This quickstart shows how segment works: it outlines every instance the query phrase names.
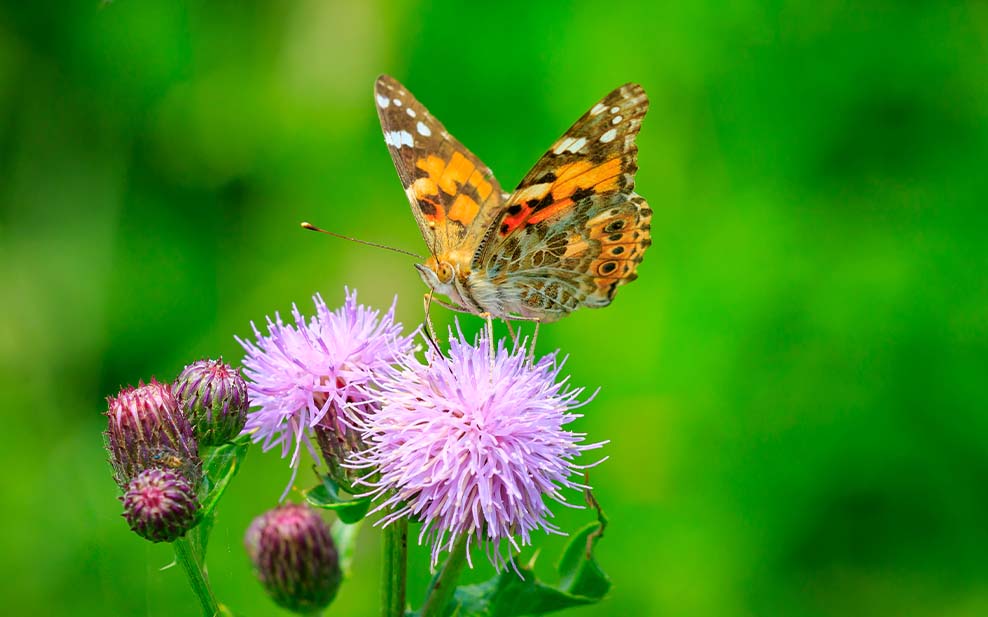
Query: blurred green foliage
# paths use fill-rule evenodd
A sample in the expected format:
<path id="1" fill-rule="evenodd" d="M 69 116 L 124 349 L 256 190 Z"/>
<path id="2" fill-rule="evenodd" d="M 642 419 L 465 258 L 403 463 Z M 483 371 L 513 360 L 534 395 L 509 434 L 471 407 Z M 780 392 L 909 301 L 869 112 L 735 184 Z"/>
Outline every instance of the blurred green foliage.
<path id="1" fill-rule="evenodd" d="M 384 146 L 372 101 L 372 80 L 383 71 L 397 76 L 511 187 L 552 141 L 599 97 L 627 80 L 642 82 L 653 102 L 640 137 L 638 189 L 654 206 L 653 245 L 635 281 L 604 311 L 583 310 L 542 330 L 541 349 L 562 348 L 575 383 L 603 389 L 577 426 L 610 445 L 591 478 L 612 522 L 597 557 L 616 582 L 609 601 L 573 614 L 706 616 L 781 615 L 988 615 L 988 174 L 988 6 L 981 2 L 502 2 L 183 2 L 153 0 L 3 3 L 0 13 L 0 372 L 8 436 L 1 454 L 5 605 L 10 614 L 195 615 L 196 604 L 166 546 L 148 544 L 127 530 L 101 445 L 103 397 L 143 377 L 169 378 L 199 356 L 242 357 L 233 335 L 296 301 L 305 312 L 315 291 L 337 304 L 348 284 L 368 303 L 384 306 L 398 293 L 400 318 L 410 326 L 421 320 L 421 284 L 408 258 L 303 232 L 303 219 L 336 231 L 422 252 L 422 243 Z M 217 594 L 246 615 L 280 614 L 251 577 L 241 535 L 252 517 L 275 503 L 290 473 L 277 454 L 253 450 L 220 509 L 208 559 Z M 331 614 L 375 615 L 379 556 L 376 530 L 368 527 Z M 417 604 L 427 576 L 424 550 L 412 551 L 411 600 Z M 593 514 L 557 508 L 563 527 L 577 529 Z M 539 563 L 548 573 L 565 540 L 550 538 Z M 483 563 L 468 579 L 491 575 Z"/>

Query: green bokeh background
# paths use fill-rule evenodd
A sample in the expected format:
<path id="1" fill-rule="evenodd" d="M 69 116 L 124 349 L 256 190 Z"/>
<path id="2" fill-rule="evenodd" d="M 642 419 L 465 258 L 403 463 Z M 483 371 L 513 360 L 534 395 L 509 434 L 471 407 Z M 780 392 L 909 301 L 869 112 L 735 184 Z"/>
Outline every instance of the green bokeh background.
<path id="1" fill-rule="evenodd" d="M 422 285 L 408 258 L 304 232 L 299 221 L 417 251 L 424 250 L 380 133 L 371 93 L 375 75 L 386 71 L 401 80 L 511 187 L 556 137 L 603 94 L 626 81 L 640 81 L 652 100 L 640 137 L 638 189 L 654 206 L 653 245 L 635 281 L 604 311 L 583 310 L 542 330 L 540 349 L 562 348 L 574 383 L 603 388 L 576 426 L 610 445 L 592 479 L 612 521 L 598 555 L 615 584 L 609 601 L 572 614 L 704 616 L 988 615 L 988 51 L 988 7 L 983 3 L 731 2 L 509 2 L 463 6 L 454 2 L 185 2 L 150 0 L 87 1 L 2 4 L 0 20 L 0 365 L 6 438 L 0 451 L 4 605 L 10 614 L 194 616 L 195 601 L 165 546 L 148 544 L 127 531 L 101 445 L 105 396 L 152 374 L 166 380 L 199 356 L 242 357 L 233 335 L 296 302 L 308 312 L 316 290 L 335 305 L 348 284 L 368 303 L 384 307 L 397 293 L 402 322 L 420 322 Z M 290 473 L 284 461 L 255 449 L 222 506 L 208 560 L 218 596 L 244 615 L 281 614 L 252 579 L 240 539 L 249 519 L 275 503 Z M 376 615 L 379 534 L 367 528 L 356 556 L 355 569 L 329 615 Z M 412 553 L 411 601 L 418 606 L 426 575 L 425 552 Z M 547 574 L 563 540 L 545 541 L 540 570 Z M 562 511 L 562 524 L 572 530 L 590 518 L 587 511 Z M 491 575 L 483 564 L 470 577 Z"/>

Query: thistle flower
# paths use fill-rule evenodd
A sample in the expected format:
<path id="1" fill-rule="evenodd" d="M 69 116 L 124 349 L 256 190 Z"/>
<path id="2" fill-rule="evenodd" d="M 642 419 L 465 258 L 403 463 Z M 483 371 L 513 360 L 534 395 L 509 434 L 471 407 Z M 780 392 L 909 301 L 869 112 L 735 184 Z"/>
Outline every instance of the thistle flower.
<path id="1" fill-rule="evenodd" d="M 317 513 L 304 505 L 286 504 L 269 511 L 256 518 L 249 527 L 245 537 L 245 546 L 260 581 L 274 601 L 281 606 L 298 613 L 311 613 L 325 608 L 335 596 L 342 577 L 336 548 L 326 523 Z"/>
<path id="2" fill-rule="evenodd" d="M 157 382 L 153 377 L 149 384 L 140 383 L 138 388 L 126 387 L 115 397 L 108 397 L 108 428 L 104 434 L 115 479 L 120 487 L 125 490 L 132 479 L 145 469 L 154 468 L 178 470 L 193 487 L 197 487 L 201 476 L 201 464 L 192 427 L 187 418 L 181 413 L 168 385 Z"/>
<path id="3" fill-rule="evenodd" d="M 199 444 L 205 446 L 219 445 L 236 437 L 244 427 L 248 405 L 247 386 L 239 372 L 221 360 L 200 360 L 185 367 L 173 385 L 172 391 L 181 409 L 189 419 L 195 430 Z"/>
<path id="4" fill-rule="evenodd" d="M 313 450 L 308 432 L 321 426 L 341 435 L 347 433 L 348 416 L 358 416 L 370 410 L 379 375 L 389 367 L 410 354 L 413 335 L 402 336 L 402 325 L 394 321 L 394 303 L 386 315 L 357 304 L 356 293 L 347 291 L 344 306 L 331 312 L 319 294 L 313 296 L 317 314 L 307 321 L 294 305 L 292 312 L 294 324 L 285 324 L 277 313 L 274 320 L 267 319 L 267 334 L 262 334 L 252 322 L 256 343 L 236 338 L 247 352 L 243 362 L 244 372 L 250 381 L 248 389 L 254 411 L 249 412 L 245 430 L 252 432 L 254 442 L 263 442 L 264 451 L 280 445 L 283 458 L 292 450 L 291 465 L 297 472 L 302 442 Z"/>
<path id="5" fill-rule="evenodd" d="M 554 353 L 532 363 L 522 344 L 510 352 L 501 341 L 492 357 L 490 341 L 484 336 L 471 346 L 460 332 L 451 338 L 448 358 L 432 351 L 427 366 L 408 360 L 382 386 L 380 411 L 362 418 L 358 424 L 368 448 L 351 456 L 349 464 L 366 472 L 364 483 L 373 498 L 382 500 L 374 510 L 388 512 L 378 523 L 386 525 L 406 515 L 423 522 L 419 543 L 430 542 L 432 563 L 435 567 L 442 551 L 451 549 L 464 534 L 468 546 L 483 547 L 493 565 L 499 570 L 514 559 L 501 555 L 502 539 L 515 551 L 531 543 L 531 533 L 538 529 L 563 535 L 547 518 L 553 516 L 543 501 L 544 495 L 567 506 L 561 488 L 585 489 L 571 477 L 586 467 L 573 462 L 582 451 L 600 447 L 603 443 L 582 444 L 584 434 L 567 431 L 563 427 L 580 416 L 572 411 L 585 403 L 578 399 L 584 388 L 572 388 L 558 380 L 561 368 Z"/>
<path id="6" fill-rule="evenodd" d="M 120 498 L 124 505 L 124 516 L 135 533 L 153 542 L 171 542 L 185 534 L 194 525 L 199 506 L 194 490 L 180 474 L 174 471 L 151 468 L 141 472 L 128 484 L 125 494 Z"/>

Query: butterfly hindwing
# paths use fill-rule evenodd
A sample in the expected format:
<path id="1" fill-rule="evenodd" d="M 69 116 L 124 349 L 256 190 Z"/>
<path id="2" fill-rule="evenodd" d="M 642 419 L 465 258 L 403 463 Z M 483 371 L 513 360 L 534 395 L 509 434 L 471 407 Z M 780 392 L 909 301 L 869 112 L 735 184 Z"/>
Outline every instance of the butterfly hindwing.
<path id="1" fill-rule="evenodd" d="M 536 164 L 501 208 L 477 253 L 472 267 L 485 271 L 508 303 L 523 307 L 523 314 L 549 320 L 559 318 L 582 305 L 598 307 L 609 304 L 618 286 L 634 280 L 636 268 L 650 242 L 650 219 L 652 212 L 643 198 L 634 193 L 634 175 L 637 170 L 637 149 L 635 139 L 648 106 L 647 96 L 638 84 L 628 84 L 611 92 L 579 119 Z"/>
<path id="2" fill-rule="evenodd" d="M 489 168 L 447 132 L 444 126 L 396 80 L 383 74 L 375 83 L 375 100 L 385 140 L 421 231 L 432 252 L 441 253 L 461 245 L 465 238 L 482 235 L 501 208 L 505 196 Z"/>

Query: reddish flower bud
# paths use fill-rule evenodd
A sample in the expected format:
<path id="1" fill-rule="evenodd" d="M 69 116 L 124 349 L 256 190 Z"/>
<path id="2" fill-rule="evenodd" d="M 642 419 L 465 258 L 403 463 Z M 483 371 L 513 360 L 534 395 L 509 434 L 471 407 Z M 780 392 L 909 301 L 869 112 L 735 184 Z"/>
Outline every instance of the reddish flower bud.
<path id="1" fill-rule="evenodd" d="M 205 446 L 219 445 L 236 437 L 244 428 L 248 406 L 247 386 L 239 371 L 219 360 L 201 360 L 185 367 L 175 382 L 172 391 L 181 409 L 193 425 L 199 444 Z"/>
<path id="2" fill-rule="evenodd" d="M 286 504 L 268 511 L 254 520 L 247 531 L 245 544 L 258 578 L 274 601 L 281 606 L 298 613 L 310 613 L 325 608 L 335 596 L 342 577 L 336 548 L 327 525 L 317 512 L 304 505 Z"/>
<path id="3" fill-rule="evenodd" d="M 193 488 L 197 487 L 201 477 L 201 464 L 191 424 L 179 410 L 169 386 L 153 379 L 145 386 L 142 382 L 137 389 L 129 387 L 122 390 L 116 398 L 109 397 L 108 428 L 105 434 L 107 447 L 117 484 L 125 490 L 132 479 L 145 469 L 156 468 L 178 471 Z"/>
<path id="4" fill-rule="evenodd" d="M 124 505 L 124 516 L 135 533 L 153 542 L 170 542 L 182 536 L 195 524 L 197 511 L 199 507 L 194 490 L 177 472 L 152 468 L 139 473 L 128 485 L 122 500 Z"/>

